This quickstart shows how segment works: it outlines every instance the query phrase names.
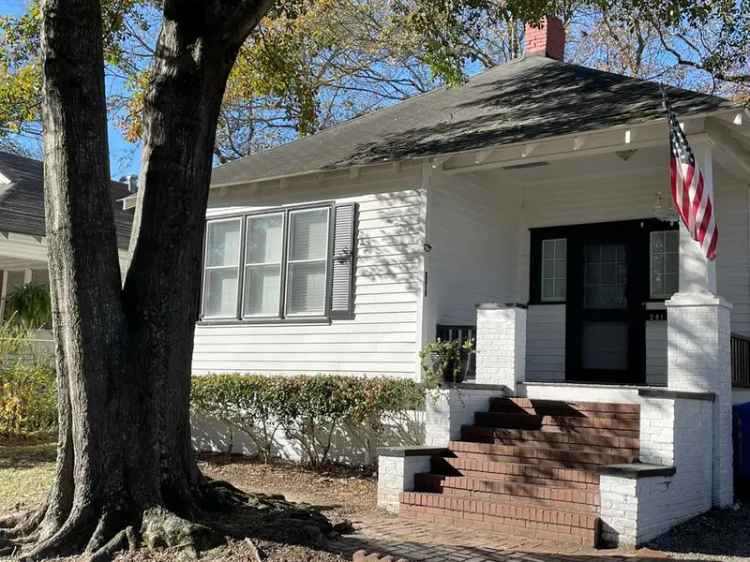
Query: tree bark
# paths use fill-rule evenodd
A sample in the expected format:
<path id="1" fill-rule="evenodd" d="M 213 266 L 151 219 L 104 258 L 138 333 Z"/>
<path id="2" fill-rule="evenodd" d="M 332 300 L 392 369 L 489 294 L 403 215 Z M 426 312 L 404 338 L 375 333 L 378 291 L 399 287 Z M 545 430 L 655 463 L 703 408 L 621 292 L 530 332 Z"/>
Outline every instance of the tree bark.
<path id="1" fill-rule="evenodd" d="M 226 82 L 241 44 L 273 2 L 269 0 L 231 0 L 197 3 L 186 0 L 167 0 L 144 115 L 146 130 L 130 265 L 123 288 L 111 205 L 101 15 L 99 0 L 44 0 L 42 34 L 44 82 L 45 174 L 45 203 L 59 397 L 59 439 L 55 480 L 43 509 L 0 530 L 0 545 L 21 545 L 30 560 L 87 551 L 100 560 L 140 539 L 148 546 L 194 545 L 199 535 L 205 537 L 207 527 L 195 524 L 215 502 L 215 486 L 206 486 L 192 455 L 189 413 L 190 373 L 201 264 L 203 235 L 217 119 Z"/>

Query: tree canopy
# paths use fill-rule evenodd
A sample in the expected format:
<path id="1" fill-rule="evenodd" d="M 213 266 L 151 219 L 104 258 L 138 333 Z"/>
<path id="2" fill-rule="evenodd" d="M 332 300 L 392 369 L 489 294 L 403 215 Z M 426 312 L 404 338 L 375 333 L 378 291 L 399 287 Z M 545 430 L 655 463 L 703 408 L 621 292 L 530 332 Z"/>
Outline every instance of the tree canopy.
<path id="1" fill-rule="evenodd" d="M 278 2 L 243 46 L 231 74 L 220 113 L 215 150 L 215 162 L 223 162 L 309 134 L 342 121 L 446 84 L 455 85 L 477 72 L 523 54 L 523 19 L 538 19 L 542 14 L 555 13 L 564 21 L 568 33 L 567 60 L 584 65 L 702 91 L 746 99 L 750 90 L 750 61 L 747 47 L 750 36 L 750 0 L 722 0 L 708 3 L 689 0 L 625 0 L 614 2 L 599 0 L 514 1 L 494 0 L 286 0 Z M 138 143 L 143 136 L 142 111 L 160 18 L 159 0 L 105 1 L 103 7 L 109 116 L 129 142 Z M 40 137 L 39 6 L 34 2 L 23 16 L 0 19 L 0 148 L 23 151 L 25 139 Z"/>

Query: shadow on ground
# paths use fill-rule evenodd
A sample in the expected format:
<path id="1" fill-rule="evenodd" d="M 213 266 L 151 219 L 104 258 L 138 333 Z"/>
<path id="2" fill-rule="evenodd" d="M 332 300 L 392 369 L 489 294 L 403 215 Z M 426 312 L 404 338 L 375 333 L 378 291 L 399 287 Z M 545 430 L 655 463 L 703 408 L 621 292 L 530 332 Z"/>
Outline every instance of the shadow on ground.
<path id="1" fill-rule="evenodd" d="M 647 551 L 641 554 L 637 551 L 626 553 L 605 550 L 583 553 L 527 551 L 513 548 L 509 541 L 508 548 L 498 548 L 459 544 L 441 545 L 426 542 L 363 538 L 352 535 L 330 543 L 328 548 L 332 552 L 348 557 L 358 550 L 364 550 L 370 553 L 378 553 L 391 556 L 395 559 L 403 558 L 410 561 L 420 561 L 515 562 L 663 562 L 668 557 L 661 555 L 653 555 Z M 683 562 L 707 562 L 697 554 L 695 557 L 682 558 Z M 554 550 L 548 544 L 546 550 Z M 467 534 L 471 534 L 471 530 L 466 530 Z"/>
<path id="2" fill-rule="evenodd" d="M 0 469 L 22 469 L 35 468 L 41 463 L 55 462 L 56 453 L 56 447 L 55 443 L 38 443 L 29 445 L 6 445 L 0 444 Z"/>
<path id="3" fill-rule="evenodd" d="M 750 504 L 738 505 L 737 509 L 714 510 L 693 519 L 677 527 L 671 531 L 651 542 L 648 547 L 670 553 L 681 554 L 708 555 L 717 560 L 723 560 L 727 557 L 747 557 L 750 561 Z"/>

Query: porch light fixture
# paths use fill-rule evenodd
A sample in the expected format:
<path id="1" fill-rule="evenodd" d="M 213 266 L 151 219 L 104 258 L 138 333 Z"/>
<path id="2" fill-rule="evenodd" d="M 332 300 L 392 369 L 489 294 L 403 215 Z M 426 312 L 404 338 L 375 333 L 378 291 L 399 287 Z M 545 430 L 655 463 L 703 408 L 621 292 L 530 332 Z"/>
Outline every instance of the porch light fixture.
<path id="1" fill-rule="evenodd" d="M 671 224 L 677 224 L 679 217 L 672 204 L 668 202 L 665 203 L 663 194 L 661 192 L 657 192 L 653 208 L 653 214 L 655 218 L 663 222 L 667 222 Z"/>
<path id="2" fill-rule="evenodd" d="M 508 170 L 531 168 L 540 167 L 549 165 L 549 163 L 545 161 L 541 161 L 537 162 L 533 162 L 511 165 L 504 166 L 501 168 Z"/>

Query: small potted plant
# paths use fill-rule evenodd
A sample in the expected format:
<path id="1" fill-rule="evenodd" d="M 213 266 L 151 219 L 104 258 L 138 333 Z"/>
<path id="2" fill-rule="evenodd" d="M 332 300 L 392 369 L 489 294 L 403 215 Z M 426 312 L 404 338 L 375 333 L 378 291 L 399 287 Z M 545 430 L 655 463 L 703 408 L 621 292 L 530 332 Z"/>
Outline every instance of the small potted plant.
<path id="1" fill-rule="evenodd" d="M 446 384 L 463 382 L 466 360 L 473 347 L 473 342 L 469 340 L 463 342 L 456 340 L 442 340 L 438 338 L 434 341 L 427 344 L 420 353 L 421 363 L 425 374 L 424 383 L 429 388 L 435 388 Z"/>

